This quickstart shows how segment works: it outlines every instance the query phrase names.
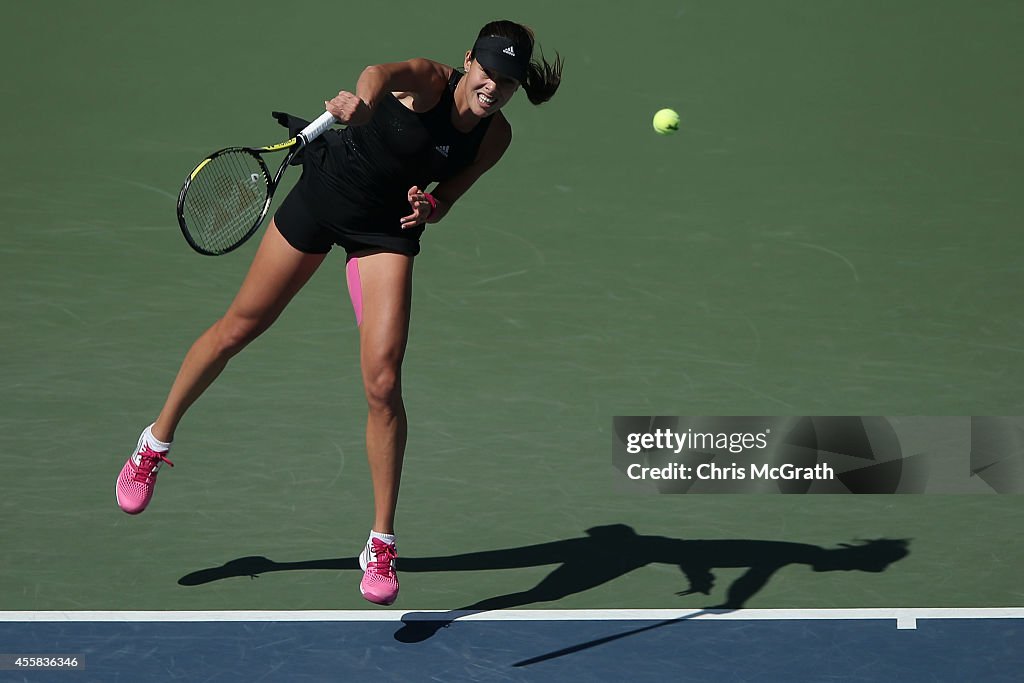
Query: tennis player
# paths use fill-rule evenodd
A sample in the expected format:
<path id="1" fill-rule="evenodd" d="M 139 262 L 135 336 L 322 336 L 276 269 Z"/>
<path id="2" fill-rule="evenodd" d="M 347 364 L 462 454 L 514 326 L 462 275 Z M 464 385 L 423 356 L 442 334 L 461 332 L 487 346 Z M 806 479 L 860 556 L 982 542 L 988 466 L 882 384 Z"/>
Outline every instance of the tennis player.
<path id="1" fill-rule="evenodd" d="M 370 536 L 360 555 L 362 593 L 371 603 L 392 604 L 398 592 L 394 522 L 407 434 L 407 420 L 401 390 L 401 368 L 409 331 L 413 263 L 426 224 L 442 221 L 460 197 L 503 156 L 512 138 L 511 126 L 500 111 L 521 86 L 535 106 L 550 99 L 559 86 L 563 64 L 558 55 L 553 63 L 533 58 L 534 35 L 530 27 L 504 20 L 486 24 L 464 59 L 464 72 L 424 58 L 366 67 L 352 92 L 342 91 L 324 105 L 347 129 L 330 131 L 301 152 L 302 176 L 270 222 L 241 288 L 226 313 L 198 338 L 185 357 L 156 422 L 146 428 L 116 481 L 116 500 L 128 514 L 140 514 L 151 501 L 158 471 L 167 458 L 180 419 L 238 352 L 270 326 L 337 244 L 346 250 L 348 290 L 359 327 L 361 368 L 368 408 L 366 444 L 374 492 L 375 514 Z M 287 114 L 274 115 L 294 133 L 306 123 Z"/>

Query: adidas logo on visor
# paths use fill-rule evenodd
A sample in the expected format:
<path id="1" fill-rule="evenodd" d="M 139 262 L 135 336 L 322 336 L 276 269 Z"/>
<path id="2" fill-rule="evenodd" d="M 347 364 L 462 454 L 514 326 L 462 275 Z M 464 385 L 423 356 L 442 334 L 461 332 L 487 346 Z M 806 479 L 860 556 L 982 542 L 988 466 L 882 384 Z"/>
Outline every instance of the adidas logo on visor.
<path id="1" fill-rule="evenodd" d="M 513 46 L 510 46 L 505 49 L 501 51 L 510 56 L 515 57 L 516 55 Z"/>

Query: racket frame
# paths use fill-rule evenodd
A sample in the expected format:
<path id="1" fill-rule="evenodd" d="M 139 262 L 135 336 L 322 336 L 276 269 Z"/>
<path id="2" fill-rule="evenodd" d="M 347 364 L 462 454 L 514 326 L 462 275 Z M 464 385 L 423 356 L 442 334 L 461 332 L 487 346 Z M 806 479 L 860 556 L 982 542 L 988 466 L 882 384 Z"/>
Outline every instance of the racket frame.
<path id="1" fill-rule="evenodd" d="M 261 147 L 229 147 L 214 152 L 201 161 L 187 176 L 178 195 L 177 206 L 177 217 L 179 226 L 186 241 L 193 250 L 204 255 L 221 255 L 231 252 L 243 245 L 259 229 L 271 206 L 274 194 L 288 166 L 301 149 L 337 122 L 329 112 L 325 112 L 294 137 L 273 145 Z M 229 153 L 246 153 L 256 159 L 266 181 L 266 198 L 262 209 L 248 230 L 239 238 L 225 248 L 213 250 L 200 246 L 191 234 L 184 216 L 184 202 L 191 184 L 204 167 L 217 157 Z M 289 150 L 274 175 L 270 175 L 269 169 L 262 154 Z"/>

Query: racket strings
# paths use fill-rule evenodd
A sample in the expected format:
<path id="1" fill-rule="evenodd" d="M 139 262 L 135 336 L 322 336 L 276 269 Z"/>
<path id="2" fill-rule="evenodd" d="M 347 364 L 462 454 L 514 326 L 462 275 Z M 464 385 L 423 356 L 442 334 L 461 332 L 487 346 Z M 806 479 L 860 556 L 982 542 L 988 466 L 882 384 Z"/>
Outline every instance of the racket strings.
<path id="1" fill-rule="evenodd" d="M 184 198 L 182 214 L 191 236 L 202 249 L 212 253 L 221 253 L 230 249 L 257 227 L 264 214 L 269 187 L 265 169 L 257 157 L 247 152 L 238 151 L 225 153 L 215 157 L 201 169 L 191 181 Z"/>

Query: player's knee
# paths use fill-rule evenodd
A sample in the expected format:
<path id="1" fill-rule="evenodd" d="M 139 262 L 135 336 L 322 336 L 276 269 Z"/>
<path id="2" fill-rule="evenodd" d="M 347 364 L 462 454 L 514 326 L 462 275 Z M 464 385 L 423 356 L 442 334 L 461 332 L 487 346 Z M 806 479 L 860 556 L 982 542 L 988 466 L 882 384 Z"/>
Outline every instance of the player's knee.
<path id="1" fill-rule="evenodd" d="M 395 411 L 401 402 L 401 387 L 399 373 L 395 368 L 383 367 L 365 374 L 364 379 L 366 398 L 370 409 L 374 411 Z"/>
<path id="2" fill-rule="evenodd" d="M 217 340 L 219 351 L 232 355 L 240 351 L 263 332 L 268 326 L 255 319 L 232 316 L 226 316 L 217 323 Z"/>

